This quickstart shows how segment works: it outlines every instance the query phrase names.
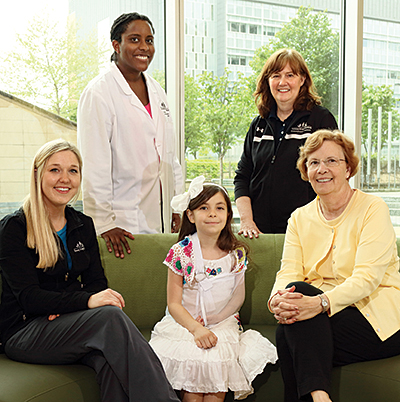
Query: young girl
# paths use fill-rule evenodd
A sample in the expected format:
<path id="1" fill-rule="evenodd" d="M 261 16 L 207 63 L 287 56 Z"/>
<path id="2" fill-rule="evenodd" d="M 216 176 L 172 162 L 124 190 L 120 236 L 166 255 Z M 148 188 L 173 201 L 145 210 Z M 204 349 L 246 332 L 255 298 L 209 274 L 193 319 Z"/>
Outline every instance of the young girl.
<path id="1" fill-rule="evenodd" d="M 245 295 L 244 275 L 247 263 L 245 244 L 237 240 L 231 229 L 232 207 L 227 193 L 224 188 L 214 184 L 203 184 L 205 178 L 201 176 L 193 180 L 187 193 L 174 197 L 171 204 L 175 211 L 184 211 L 178 243 L 171 248 L 164 262 L 168 267 L 167 301 L 168 305 L 166 315 L 154 328 L 150 343 L 162 362 L 168 379 L 175 390 L 182 390 L 182 401 L 223 401 L 228 388 L 235 392 L 235 399 L 243 399 L 253 392 L 251 383 L 255 376 L 261 373 L 267 363 L 277 361 L 276 348 L 256 331 L 250 330 L 243 333 L 238 312 L 244 301 Z"/>

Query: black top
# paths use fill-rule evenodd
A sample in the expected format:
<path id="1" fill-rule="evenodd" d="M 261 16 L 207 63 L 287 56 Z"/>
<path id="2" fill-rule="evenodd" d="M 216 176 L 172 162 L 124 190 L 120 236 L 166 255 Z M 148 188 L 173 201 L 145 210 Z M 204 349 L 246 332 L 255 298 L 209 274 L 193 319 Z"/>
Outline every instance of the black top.
<path id="1" fill-rule="evenodd" d="M 283 138 L 295 117 L 297 113 L 295 110 L 283 121 L 280 120 L 277 115 L 277 110 L 276 105 L 270 112 L 268 119 L 267 119 L 270 124 L 271 125 L 274 137 L 274 152 L 276 153 L 278 147 Z"/>
<path id="2" fill-rule="evenodd" d="M 247 195 L 251 200 L 254 221 L 262 233 L 285 233 L 288 219 L 293 211 L 311 201 L 315 198 L 315 194 L 310 184 L 302 180 L 296 165 L 299 154 L 299 147 L 303 145 L 310 134 L 322 128 L 331 129 L 337 129 L 337 124 L 335 119 L 328 109 L 316 105 L 311 111 L 296 111 L 285 127 L 283 136 L 277 136 L 274 129 L 277 125 L 276 120 L 272 114 L 266 119 L 259 116 L 253 120 L 245 139 L 244 148 L 236 173 L 234 181 L 235 189 L 235 199 Z M 279 144 L 275 144 L 278 137 Z M 283 126 L 281 121 L 279 127 Z"/>
<path id="3" fill-rule="evenodd" d="M 107 280 L 101 263 L 96 235 L 92 219 L 70 207 L 66 207 L 65 214 L 67 221 L 67 243 L 72 262 L 72 267 L 69 271 L 66 257 L 61 257 L 53 268 L 43 269 L 36 268 L 39 258 L 35 250 L 28 248 L 26 244 L 27 234 L 25 215 L 21 209 L 3 218 L 0 222 L 0 267 L 2 278 L 2 289 L 0 311 L 0 342 L 4 345 L 9 338 L 34 318 L 40 316 L 47 316 L 53 314 L 63 314 L 86 309 L 90 296 L 107 288 Z M 65 256 L 65 248 L 60 240 L 60 246 Z"/>

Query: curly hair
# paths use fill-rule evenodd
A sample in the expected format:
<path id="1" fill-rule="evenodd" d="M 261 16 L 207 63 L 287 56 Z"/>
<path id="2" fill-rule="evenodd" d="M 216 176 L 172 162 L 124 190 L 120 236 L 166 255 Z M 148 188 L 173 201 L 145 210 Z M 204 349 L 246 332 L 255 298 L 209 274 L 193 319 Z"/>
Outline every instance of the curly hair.
<path id="1" fill-rule="evenodd" d="M 319 149 L 323 145 L 324 141 L 332 141 L 341 147 L 343 151 L 347 165 L 350 169 L 350 174 L 349 178 L 354 176 L 357 172 L 359 167 L 359 158 L 355 152 L 355 147 L 353 141 L 347 136 L 338 130 L 333 131 L 325 129 L 322 129 L 315 132 L 309 136 L 303 146 L 299 150 L 299 157 L 297 161 L 297 169 L 301 172 L 301 177 L 304 181 L 308 181 L 307 165 L 306 165 L 309 155 Z"/>

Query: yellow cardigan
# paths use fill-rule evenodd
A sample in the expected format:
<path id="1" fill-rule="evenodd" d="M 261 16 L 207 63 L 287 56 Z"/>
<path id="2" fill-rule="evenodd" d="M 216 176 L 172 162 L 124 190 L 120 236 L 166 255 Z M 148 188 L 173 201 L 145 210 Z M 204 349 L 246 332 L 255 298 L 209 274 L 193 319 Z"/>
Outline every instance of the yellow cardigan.
<path id="1" fill-rule="evenodd" d="M 318 198 L 294 212 L 289 220 L 282 260 L 281 268 L 277 275 L 270 297 L 293 281 L 305 281 L 324 291 L 330 302 L 330 314 L 332 315 L 351 305 L 356 306 L 367 319 L 381 340 L 385 340 L 400 329 L 400 285 L 399 262 L 396 244 L 396 236 L 390 219 L 388 206 L 378 197 L 355 190 L 353 197 L 343 213 L 336 219 L 327 222 L 320 211 Z"/>

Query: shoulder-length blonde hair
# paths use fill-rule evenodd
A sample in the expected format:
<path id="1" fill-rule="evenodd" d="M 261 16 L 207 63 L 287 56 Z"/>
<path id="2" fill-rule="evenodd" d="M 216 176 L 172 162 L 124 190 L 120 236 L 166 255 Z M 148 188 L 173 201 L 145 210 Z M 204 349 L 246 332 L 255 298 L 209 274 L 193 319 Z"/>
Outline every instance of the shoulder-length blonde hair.
<path id="1" fill-rule="evenodd" d="M 62 139 L 58 139 L 45 144 L 39 149 L 34 158 L 31 169 L 30 180 L 30 191 L 23 204 L 23 210 L 26 217 L 27 227 L 27 244 L 29 248 L 35 249 L 40 258 L 37 267 L 45 270 L 51 267 L 54 267 L 61 254 L 60 245 L 50 221 L 43 199 L 42 184 L 43 175 L 49 159 L 53 155 L 58 152 L 65 151 L 72 151 L 76 156 L 78 160 L 80 175 L 82 171 L 82 158 L 76 146 Z M 76 195 L 72 201 L 75 201 L 79 194 L 79 190 Z"/>
<path id="2" fill-rule="evenodd" d="M 304 59 L 300 53 L 293 49 L 284 48 L 277 51 L 270 56 L 266 62 L 257 80 L 257 86 L 253 95 L 260 115 L 264 118 L 267 118 L 269 113 L 276 102 L 271 92 L 269 84 L 269 79 L 274 73 L 279 72 L 284 69 L 288 62 L 294 74 L 306 78 L 300 89 L 298 96 L 294 103 L 294 110 L 311 110 L 313 106 L 321 104 L 320 98 L 315 87 L 308 67 Z"/>
<path id="3" fill-rule="evenodd" d="M 349 178 L 354 176 L 357 172 L 359 167 L 359 158 L 355 152 L 355 147 L 353 141 L 347 136 L 338 130 L 333 131 L 325 129 L 321 129 L 316 131 L 308 137 L 303 146 L 300 147 L 299 153 L 299 157 L 297 161 L 297 167 L 301 174 L 301 177 L 304 181 L 308 181 L 307 165 L 306 165 L 309 155 L 319 149 L 323 145 L 324 141 L 332 141 L 341 147 L 343 151 L 347 165 L 350 169 L 350 173 Z"/>

